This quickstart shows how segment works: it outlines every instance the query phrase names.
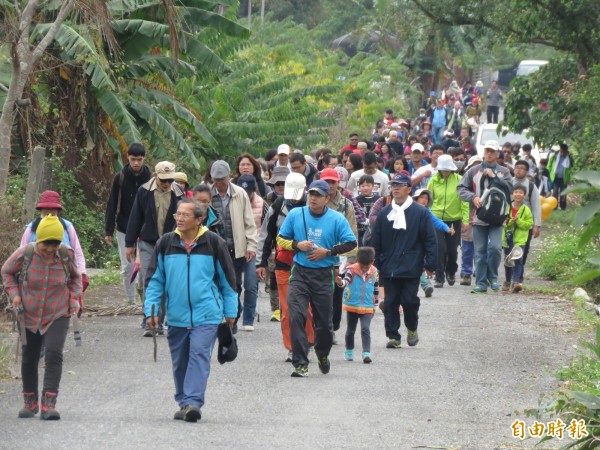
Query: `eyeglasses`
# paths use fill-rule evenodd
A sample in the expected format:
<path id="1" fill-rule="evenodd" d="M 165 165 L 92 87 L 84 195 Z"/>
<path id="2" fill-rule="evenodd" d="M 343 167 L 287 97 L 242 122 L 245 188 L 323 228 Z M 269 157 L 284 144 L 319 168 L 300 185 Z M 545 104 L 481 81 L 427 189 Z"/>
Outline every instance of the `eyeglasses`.
<path id="1" fill-rule="evenodd" d="M 180 217 L 187 220 L 188 219 L 193 217 L 195 216 L 185 213 L 178 213 L 180 212 L 173 214 L 173 218 L 176 219 Z"/>
<path id="2" fill-rule="evenodd" d="M 297 165 L 299 166 L 291 166 L 291 170 L 295 172 L 301 172 L 303 168 L 302 165 Z"/>
<path id="3" fill-rule="evenodd" d="M 172 179 L 160 179 L 159 177 L 159 181 L 162 183 L 166 183 L 171 184 L 176 180 Z"/>
<path id="4" fill-rule="evenodd" d="M 273 185 L 280 187 L 283 186 L 285 186 L 285 182 L 284 181 L 282 182 L 277 182 Z"/>

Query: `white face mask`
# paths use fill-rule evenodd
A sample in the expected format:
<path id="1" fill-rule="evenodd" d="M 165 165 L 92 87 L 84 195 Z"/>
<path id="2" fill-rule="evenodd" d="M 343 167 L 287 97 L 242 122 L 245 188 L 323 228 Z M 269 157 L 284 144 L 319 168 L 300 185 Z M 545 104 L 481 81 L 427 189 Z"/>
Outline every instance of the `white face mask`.
<path id="1" fill-rule="evenodd" d="M 465 165 L 465 161 L 459 161 L 455 160 L 453 161 L 458 170 L 459 171 L 463 169 Z"/>

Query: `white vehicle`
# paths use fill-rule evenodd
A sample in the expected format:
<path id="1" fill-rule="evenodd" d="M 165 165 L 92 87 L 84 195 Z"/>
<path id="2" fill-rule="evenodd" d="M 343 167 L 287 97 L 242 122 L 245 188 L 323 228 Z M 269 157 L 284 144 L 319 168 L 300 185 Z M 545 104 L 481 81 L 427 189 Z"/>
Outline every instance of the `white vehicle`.
<path id="1" fill-rule="evenodd" d="M 475 141 L 475 147 L 479 156 L 483 157 L 484 151 L 484 143 L 489 140 L 496 140 L 501 148 L 504 143 L 509 142 L 513 145 L 517 142 L 521 143 L 521 148 L 524 144 L 528 144 L 532 145 L 532 151 L 531 155 L 539 164 L 540 156 L 544 157 L 544 154 L 541 155 L 539 147 L 535 145 L 532 138 L 527 136 L 527 130 L 524 130 L 523 133 L 519 134 L 509 131 L 507 127 L 503 127 L 501 135 L 497 135 L 497 124 L 484 124 L 479 126 Z M 502 135 L 503 131 L 508 131 L 506 135 Z"/>
<path id="2" fill-rule="evenodd" d="M 525 76 L 535 72 L 540 69 L 540 67 L 549 63 L 545 60 L 524 60 L 519 63 L 516 73 L 516 76 Z"/>

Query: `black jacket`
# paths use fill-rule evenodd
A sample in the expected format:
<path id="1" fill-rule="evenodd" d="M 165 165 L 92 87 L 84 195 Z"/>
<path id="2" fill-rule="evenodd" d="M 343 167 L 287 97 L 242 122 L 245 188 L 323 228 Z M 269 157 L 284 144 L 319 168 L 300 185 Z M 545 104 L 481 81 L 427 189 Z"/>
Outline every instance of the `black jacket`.
<path id="1" fill-rule="evenodd" d="M 151 244 L 154 245 L 159 238 L 157 223 L 157 216 L 154 193 L 150 188 L 154 180 L 150 180 L 139 188 L 133 205 L 127 226 L 125 239 L 126 247 L 135 247 L 138 238 Z M 171 194 L 171 203 L 167 213 L 163 229 L 163 235 L 174 230 L 176 224 L 173 215 L 176 211 L 178 201 L 184 198 L 184 194 L 178 184 L 173 182 Z"/>
<path id="2" fill-rule="evenodd" d="M 113 236 L 115 229 L 115 222 L 118 231 L 125 233 L 131 210 L 133 206 L 136 194 L 140 186 L 147 182 L 151 178 L 152 174 L 148 167 L 143 166 L 141 171 L 137 174 L 134 173 L 129 164 L 126 164 L 120 172 L 115 175 L 112 185 L 111 190 L 106 209 L 105 218 L 105 236 Z"/>

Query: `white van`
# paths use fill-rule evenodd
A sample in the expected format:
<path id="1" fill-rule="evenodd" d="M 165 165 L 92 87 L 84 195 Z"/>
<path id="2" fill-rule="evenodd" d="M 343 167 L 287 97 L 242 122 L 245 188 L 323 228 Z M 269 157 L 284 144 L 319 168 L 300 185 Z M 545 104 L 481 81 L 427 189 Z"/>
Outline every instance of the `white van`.
<path id="1" fill-rule="evenodd" d="M 545 60 L 524 60 L 519 63 L 516 73 L 516 76 L 526 76 L 537 71 L 542 66 L 549 63 Z"/>
<path id="2" fill-rule="evenodd" d="M 484 151 L 484 145 L 487 140 L 496 140 L 501 147 L 505 142 L 509 142 L 514 145 L 517 141 L 521 144 L 521 148 L 524 144 L 528 144 L 532 145 L 532 151 L 531 156 L 539 163 L 541 157 L 547 157 L 544 153 L 540 154 L 540 150 L 538 146 L 533 143 L 533 138 L 527 136 L 527 130 L 524 130 L 522 134 L 517 134 L 511 131 L 509 131 L 507 127 L 502 127 L 502 132 L 508 131 L 506 135 L 502 136 L 497 134 L 497 124 L 484 124 L 479 126 L 475 141 L 475 147 L 479 156 L 483 157 Z"/>

